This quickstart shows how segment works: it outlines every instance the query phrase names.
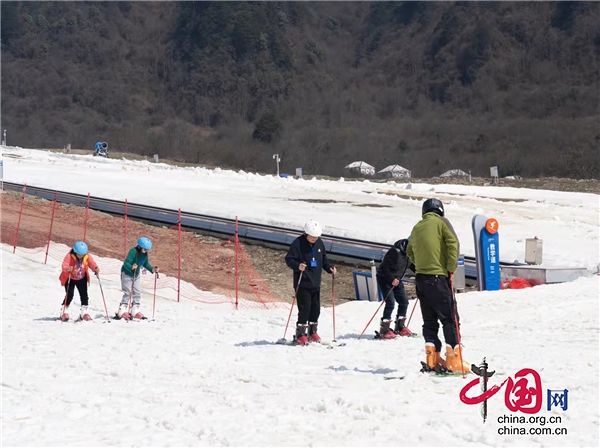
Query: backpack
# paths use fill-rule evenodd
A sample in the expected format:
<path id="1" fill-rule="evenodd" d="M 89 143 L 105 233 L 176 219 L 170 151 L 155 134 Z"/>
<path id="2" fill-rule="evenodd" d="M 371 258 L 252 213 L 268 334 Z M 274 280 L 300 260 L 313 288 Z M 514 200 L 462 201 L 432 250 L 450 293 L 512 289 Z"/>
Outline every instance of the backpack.
<path id="1" fill-rule="evenodd" d="M 400 274 L 399 278 L 402 279 L 412 263 L 410 261 L 406 253 L 406 251 L 408 244 L 408 239 L 402 239 L 395 242 L 393 248 L 397 251 L 398 255 L 398 263 L 397 261 L 398 270 Z"/>
<path id="2" fill-rule="evenodd" d="M 71 273 L 67 271 L 62 271 L 59 277 L 60 283 L 61 281 L 61 286 L 65 287 L 71 275 Z M 84 270 L 89 285 L 90 279 L 88 268 L 88 255 L 86 254 L 82 259 L 83 266 L 82 269 Z M 76 257 L 71 250 L 71 257 L 70 266 L 74 266 L 77 264 L 72 261 L 76 261 Z"/>
<path id="3" fill-rule="evenodd" d="M 408 243 L 408 239 L 402 239 L 397 241 L 388 251 L 383 261 L 379 266 L 376 273 L 390 281 L 389 277 L 390 275 L 395 278 L 402 279 L 408 269 L 412 264 L 406 254 L 406 250 Z M 393 263 L 390 259 L 389 253 L 393 251 L 397 252 L 397 262 Z"/>

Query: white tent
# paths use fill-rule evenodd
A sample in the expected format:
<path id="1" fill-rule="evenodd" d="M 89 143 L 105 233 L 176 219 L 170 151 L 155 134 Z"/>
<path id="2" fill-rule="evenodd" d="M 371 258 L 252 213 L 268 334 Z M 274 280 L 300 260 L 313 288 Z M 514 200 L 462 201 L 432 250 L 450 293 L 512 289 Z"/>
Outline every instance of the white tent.
<path id="1" fill-rule="evenodd" d="M 411 178 L 411 171 L 399 165 L 391 165 L 383 169 L 378 172 L 379 174 L 383 174 L 387 177 L 402 178 Z"/>
<path id="2" fill-rule="evenodd" d="M 454 170 L 449 170 L 439 176 L 440 177 L 468 177 L 469 175 L 465 172 L 459 169 L 452 169 Z"/>
<path id="3" fill-rule="evenodd" d="M 375 173 L 375 168 L 371 165 L 363 161 L 357 161 L 350 164 L 345 167 L 346 169 L 350 169 L 352 171 L 358 172 L 365 175 L 374 175 Z"/>

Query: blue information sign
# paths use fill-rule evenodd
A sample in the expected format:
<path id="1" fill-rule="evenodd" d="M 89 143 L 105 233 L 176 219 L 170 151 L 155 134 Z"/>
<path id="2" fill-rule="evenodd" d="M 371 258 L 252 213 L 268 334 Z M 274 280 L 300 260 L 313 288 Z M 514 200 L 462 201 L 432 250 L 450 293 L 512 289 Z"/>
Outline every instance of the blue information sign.
<path id="1" fill-rule="evenodd" d="M 482 259 L 483 269 L 483 277 L 484 290 L 500 290 L 501 278 L 499 256 L 499 234 L 497 231 L 493 234 L 489 233 L 484 226 L 481 230 L 480 239 Z"/>

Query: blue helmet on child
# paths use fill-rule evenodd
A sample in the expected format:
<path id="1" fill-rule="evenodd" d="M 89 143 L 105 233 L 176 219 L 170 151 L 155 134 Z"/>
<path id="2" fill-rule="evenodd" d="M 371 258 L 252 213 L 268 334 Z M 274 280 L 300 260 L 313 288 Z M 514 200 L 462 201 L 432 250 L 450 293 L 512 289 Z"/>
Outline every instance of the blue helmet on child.
<path id="1" fill-rule="evenodd" d="M 137 245 L 143 249 L 147 250 L 151 250 L 152 248 L 152 243 L 150 239 L 146 237 L 140 237 L 138 240 Z"/>
<path id="2" fill-rule="evenodd" d="M 88 247 L 86 243 L 82 241 L 78 241 L 74 244 L 73 249 L 74 253 L 78 255 L 86 255 L 88 252 Z"/>

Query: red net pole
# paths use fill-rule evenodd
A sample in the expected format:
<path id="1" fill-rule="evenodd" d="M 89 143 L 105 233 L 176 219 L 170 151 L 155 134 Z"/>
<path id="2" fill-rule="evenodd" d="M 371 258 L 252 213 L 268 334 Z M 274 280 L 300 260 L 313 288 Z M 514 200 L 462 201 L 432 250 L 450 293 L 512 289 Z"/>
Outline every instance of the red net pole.
<path id="1" fill-rule="evenodd" d="M 90 193 L 88 193 L 86 207 L 86 211 L 84 227 L 84 233 L 83 240 L 85 243 L 86 239 L 87 228 L 89 212 L 90 197 Z"/>
<path id="2" fill-rule="evenodd" d="M 238 309 L 239 297 L 239 256 L 238 252 L 239 248 L 238 225 L 238 217 L 236 216 L 235 239 L 235 292 L 236 296 L 235 301 L 236 310 Z"/>
<path id="3" fill-rule="evenodd" d="M 336 342 L 336 336 L 335 329 L 336 331 L 335 318 L 335 275 L 332 274 L 332 306 L 333 326 L 333 341 Z"/>
<path id="4" fill-rule="evenodd" d="M 46 251 L 44 264 L 48 263 L 47 262 L 48 255 L 49 251 L 49 246 L 51 239 L 52 230 L 55 213 L 55 211 L 57 200 L 57 191 L 55 191 L 51 220 L 49 233 L 48 238 L 47 247 Z"/>
<path id="5" fill-rule="evenodd" d="M 178 282 L 177 297 L 177 301 L 180 302 L 180 291 L 181 269 L 181 210 L 179 207 L 178 212 Z"/>
<path id="6" fill-rule="evenodd" d="M 22 213 L 26 191 L 26 185 L 25 183 L 23 189 L 22 200 L 20 210 L 17 227 L 16 229 L 13 248 L 13 254 L 15 253 L 18 240 L 18 236 L 19 232 Z"/>
<path id="7" fill-rule="evenodd" d="M 126 198 L 125 203 L 124 223 L 124 259 L 126 258 L 127 254 L 127 219 L 128 205 L 128 201 Z"/>

